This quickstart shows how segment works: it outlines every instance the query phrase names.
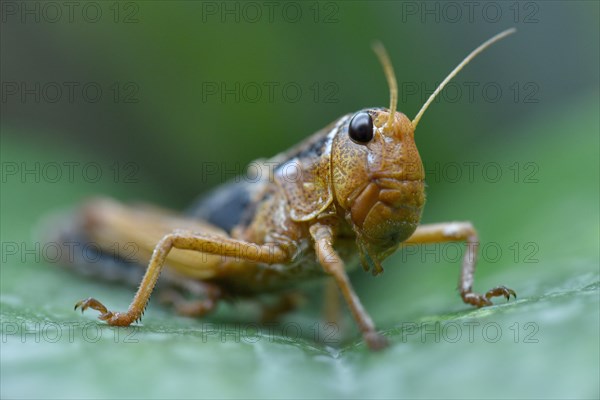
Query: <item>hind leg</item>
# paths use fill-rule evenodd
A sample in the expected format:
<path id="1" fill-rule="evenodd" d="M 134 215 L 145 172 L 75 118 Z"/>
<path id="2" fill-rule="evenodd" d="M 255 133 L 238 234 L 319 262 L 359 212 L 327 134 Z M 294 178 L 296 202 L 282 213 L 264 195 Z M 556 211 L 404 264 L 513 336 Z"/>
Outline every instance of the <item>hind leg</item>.
<path id="1" fill-rule="evenodd" d="M 194 280 L 207 280 L 227 274 L 228 267 L 243 269 L 245 265 L 287 263 L 294 254 L 292 246 L 281 244 L 270 244 L 260 245 L 231 238 L 222 230 L 208 223 L 195 219 L 190 219 L 165 212 L 159 212 L 152 208 L 126 206 L 110 200 L 100 200 L 87 204 L 82 213 L 88 235 L 102 247 L 112 242 L 125 243 L 135 243 L 139 250 L 134 256 L 137 262 L 148 265 L 138 290 L 127 312 L 111 312 L 98 301 L 92 298 L 80 301 L 75 306 L 84 310 L 90 307 L 100 312 L 99 318 L 106 321 L 111 325 L 127 326 L 140 318 L 164 266 L 176 271 L 179 275 Z M 206 307 L 205 304 L 185 311 L 202 313 Z"/>
<path id="2" fill-rule="evenodd" d="M 165 236 L 157 243 L 143 279 L 135 296 L 127 311 L 123 312 L 106 311 L 105 307 L 95 299 L 91 298 L 78 302 L 75 307 L 84 309 L 91 308 L 101 312 L 99 319 L 107 321 L 108 325 L 119 326 L 127 326 L 140 319 L 143 313 L 169 253 L 174 249 L 188 250 L 220 256 L 239 258 L 252 263 L 258 262 L 267 264 L 286 263 L 292 258 L 293 253 L 280 245 L 258 245 L 226 237 L 186 231 L 176 231 Z M 216 263 L 211 269 L 218 270 L 222 263 Z"/>

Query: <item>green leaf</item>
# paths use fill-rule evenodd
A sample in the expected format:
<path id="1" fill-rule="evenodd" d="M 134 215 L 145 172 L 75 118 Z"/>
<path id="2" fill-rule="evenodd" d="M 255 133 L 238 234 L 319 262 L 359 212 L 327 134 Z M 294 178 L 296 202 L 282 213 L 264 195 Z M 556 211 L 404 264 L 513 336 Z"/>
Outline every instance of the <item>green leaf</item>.
<path id="1" fill-rule="evenodd" d="M 2 181 L 1 354 L 1 398 L 282 398 L 489 398 L 599 398 L 599 322 L 598 100 L 585 98 L 568 110 L 558 109 L 551 121 L 545 112 L 512 126 L 515 132 L 497 132 L 497 142 L 468 149 L 469 161 L 497 162 L 508 175 L 508 166 L 521 162 L 520 173 L 530 173 L 521 166 L 530 161 L 538 165 L 534 183 L 509 175 L 495 183 L 484 180 L 431 183 L 425 222 L 470 219 L 480 231 L 482 244 L 496 243 L 503 254 L 482 256 L 476 276 L 476 289 L 482 291 L 502 283 L 518 291 L 518 300 L 496 299 L 493 307 L 474 309 L 462 304 L 454 289 L 460 261 L 436 260 L 422 250 L 398 253 L 384 263 L 385 273 L 376 279 L 357 270 L 352 276 L 360 296 L 392 346 L 378 353 L 368 352 L 347 315 L 339 333 L 319 321 L 319 300 L 310 301 L 310 307 L 289 314 L 278 324 L 260 329 L 250 322 L 257 309 L 247 304 L 225 305 L 216 315 L 200 320 L 179 317 L 153 300 L 141 326 L 115 329 L 96 321 L 94 313 L 78 314 L 71 309 L 76 300 L 92 295 L 117 308 L 126 308 L 134 290 L 81 278 L 40 259 L 39 254 L 50 250 L 36 240 L 31 230 L 50 211 L 72 205 L 93 192 L 141 198 L 162 189 L 152 183 L 130 187 L 111 184 L 109 180 L 95 185 L 41 182 L 9 176 Z M 3 139 L 2 164 L 75 159 L 60 149 L 37 150 L 24 141 Z M 318 288 L 307 288 L 312 297 L 321 297 Z"/>

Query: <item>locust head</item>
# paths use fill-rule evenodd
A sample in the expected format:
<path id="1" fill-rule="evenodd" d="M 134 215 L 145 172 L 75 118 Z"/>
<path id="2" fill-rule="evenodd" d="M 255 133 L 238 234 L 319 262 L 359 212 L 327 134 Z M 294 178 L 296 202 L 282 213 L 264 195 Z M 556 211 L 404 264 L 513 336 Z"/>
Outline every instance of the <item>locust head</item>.
<path id="1" fill-rule="evenodd" d="M 388 109 L 367 109 L 355 113 L 341 128 L 333 140 L 331 158 L 331 168 L 334 196 L 347 221 L 355 232 L 363 266 L 367 269 L 372 268 L 374 273 L 381 272 L 381 261 L 396 250 L 399 244 L 410 237 L 419 224 L 425 200 L 424 169 L 414 139 L 414 130 L 411 120 L 402 113 L 392 112 Z"/>
<path id="2" fill-rule="evenodd" d="M 442 82 L 425 103 L 412 121 L 405 115 L 396 111 L 398 93 L 396 80 L 389 56 L 381 44 L 375 43 L 374 49 L 383 66 L 390 90 L 390 105 L 388 109 L 378 108 L 362 110 L 345 120 L 333 140 L 331 154 L 331 173 L 334 198 L 345 218 L 355 233 L 363 267 L 367 270 L 372 269 L 375 275 L 383 271 L 381 261 L 395 251 L 399 245 L 413 234 L 419 224 L 425 200 L 424 169 L 414 139 L 415 130 L 424 112 L 442 89 L 471 59 L 495 42 L 515 32 L 515 29 L 509 29 L 489 39 L 469 54 Z"/>

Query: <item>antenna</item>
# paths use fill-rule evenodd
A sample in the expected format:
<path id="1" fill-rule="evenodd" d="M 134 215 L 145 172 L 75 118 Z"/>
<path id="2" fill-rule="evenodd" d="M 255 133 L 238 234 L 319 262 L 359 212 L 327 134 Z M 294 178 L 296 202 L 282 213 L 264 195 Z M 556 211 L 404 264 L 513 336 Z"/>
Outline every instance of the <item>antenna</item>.
<path id="1" fill-rule="evenodd" d="M 392 64 L 389 56 L 382 43 L 377 41 L 372 44 L 372 49 L 376 54 L 383 67 L 390 91 L 390 96 L 389 117 L 386 125 L 389 129 L 392 125 L 396 111 L 398 94 L 397 83 Z"/>
<path id="2" fill-rule="evenodd" d="M 435 98 L 452 78 L 461 71 L 464 66 L 470 62 L 473 58 L 493 44 L 511 34 L 516 32 L 516 28 L 510 28 L 494 36 L 483 43 L 469 54 L 444 80 L 430 96 L 414 118 L 412 122 L 413 127 L 415 130 L 421 118 L 431 103 Z"/>

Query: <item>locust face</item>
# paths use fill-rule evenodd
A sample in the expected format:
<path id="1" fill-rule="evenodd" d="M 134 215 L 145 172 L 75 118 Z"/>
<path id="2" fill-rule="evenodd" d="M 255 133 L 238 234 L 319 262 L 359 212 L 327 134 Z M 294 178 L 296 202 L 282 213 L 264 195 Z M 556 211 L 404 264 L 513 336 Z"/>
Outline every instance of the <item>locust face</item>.
<path id="1" fill-rule="evenodd" d="M 391 119 L 389 109 L 369 109 L 356 112 L 334 138 L 332 146 L 331 163 L 333 190 L 336 202 L 344 212 L 346 220 L 352 227 L 356 234 L 363 265 L 366 269 L 373 267 L 373 273 L 381 272 L 380 262 L 395 250 L 401 242 L 409 238 L 418 226 L 425 200 L 424 185 L 424 169 L 414 141 L 414 130 L 410 119 L 401 113 L 395 112 Z"/>
<path id="2" fill-rule="evenodd" d="M 363 267 L 368 270 L 372 267 L 375 275 L 383 271 L 381 261 L 394 252 L 400 243 L 413 235 L 419 223 L 425 200 L 424 169 L 414 141 L 414 132 L 424 113 L 441 90 L 468 62 L 490 45 L 516 31 L 510 28 L 491 38 L 473 51 L 449 74 L 430 96 L 412 121 L 402 113 L 396 111 L 398 96 L 397 82 L 389 56 L 381 43 L 374 43 L 373 48 L 383 67 L 390 93 L 390 105 L 388 109 L 378 108 L 362 110 L 356 113 L 342 125 L 333 140 L 331 154 L 331 174 L 334 199 L 355 232 Z"/>

